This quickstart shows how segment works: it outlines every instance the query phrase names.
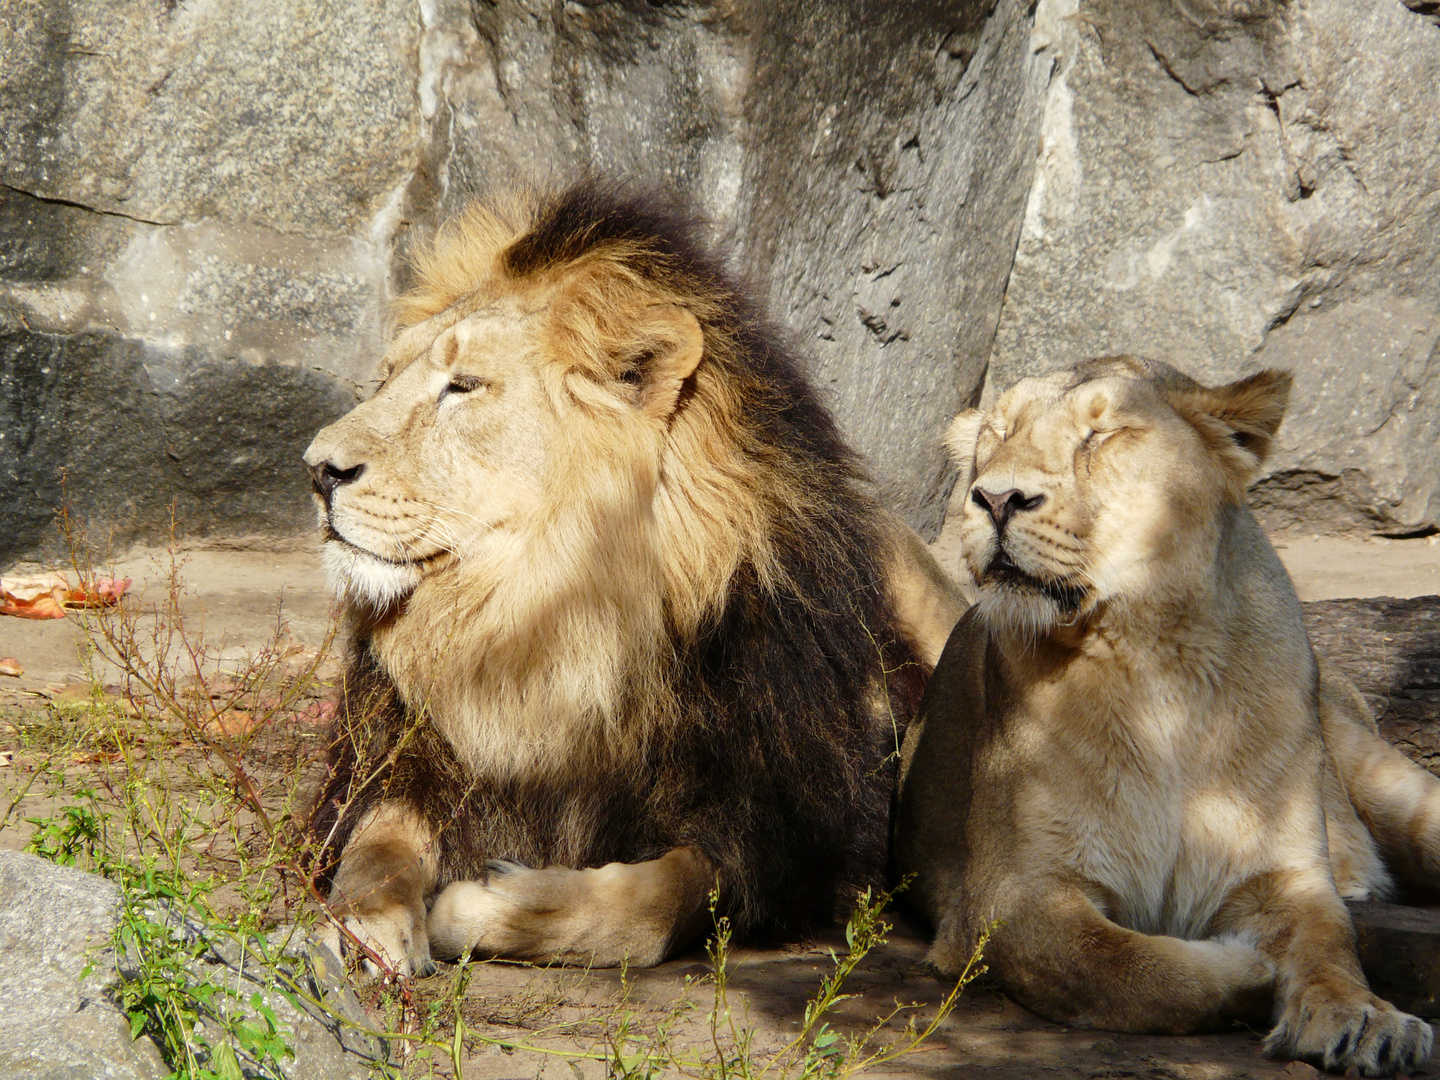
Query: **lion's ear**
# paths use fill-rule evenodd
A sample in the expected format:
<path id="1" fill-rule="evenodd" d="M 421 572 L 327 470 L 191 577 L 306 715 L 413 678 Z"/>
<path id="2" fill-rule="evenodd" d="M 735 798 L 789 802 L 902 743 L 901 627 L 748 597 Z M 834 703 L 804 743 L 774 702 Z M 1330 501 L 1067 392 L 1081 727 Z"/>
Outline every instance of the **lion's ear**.
<path id="1" fill-rule="evenodd" d="M 1172 404 L 1188 418 L 1245 484 L 1249 483 L 1268 456 L 1284 415 L 1293 381 L 1290 372 L 1268 369 L 1241 380 L 1218 387 L 1182 391 L 1172 394 Z"/>
<path id="2" fill-rule="evenodd" d="M 661 419 L 673 411 L 684 381 L 695 371 L 703 355 L 703 332 L 697 319 L 691 311 L 677 305 L 657 304 L 646 308 L 638 326 L 637 357 L 634 373 L 640 392 L 639 403 L 643 413 Z"/>
<path id="3" fill-rule="evenodd" d="M 978 436 L 984 421 L 984 413 L 978 409 L 968 409 L 957 416 L 948 428 L 943 440 L 953 462 L 959 467 L 960 482 L 968 486 L 973 473 Z"/>

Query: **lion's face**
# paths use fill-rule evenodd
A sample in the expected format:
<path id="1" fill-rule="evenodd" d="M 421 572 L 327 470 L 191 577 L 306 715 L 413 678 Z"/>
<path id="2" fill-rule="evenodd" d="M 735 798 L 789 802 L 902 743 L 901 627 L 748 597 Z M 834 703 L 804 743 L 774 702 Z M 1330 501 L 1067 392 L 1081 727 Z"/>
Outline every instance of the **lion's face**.
<path id="1" fill-rule="evenodd" d="M 381 608 L 410 593 L 421 580 L 461 559 L 477 559 L 512 533 L 518 522 L 538 505 L 559 419 L 543 389 L 536 314 L 511 299 L 458 318 L 448 311 L 402 334 L 384 359 L 384 382 L 374 396 L 317 435 L 305 456 L 315 478 L 326 565 L 338 594 Z"/>
<path id="2" fill-rule="evenodd" d="M 964 559 L 979 588 L 980 611 L 992 626 L 1032 637 L 1075 622 L 1116 601 L 1155 603 L 1161 597 L 1182 595 L 1214 566 L 1222 507 L 1242 499 L 1280 423 L 1290 376 L 1268 372 L 1225 388 L 1207 389 L 1165 366 L 1121 357 L 1019 382 L 986 411 L 972 410 L 958 417 L 947 437 L 967 489 L 961 531 Z"/>
<path id="3" fill-rule="evenodd" d="M 664 434 L 665 390 L 674 390 L 699 357 L 699 330 L 692 315 L 664 305 L 645 305 L 633 317 L 632 338 L 619 352 L 644 352 L 645 371 L 618 355 L 612 362 L 577 367 L 574 352 L 557 343 L 557 309 L 566 306 L 566 289 L 555 287 L 483 290 L 400 334 L 382 362 L 383 383 L 373 397 L 318 434 L 304 456 L 315 482 L 325 562 L 337 594 L 359 608 L 382 614 L 430 579 L 503 573 L 515 553 L 564 528 L 565 508 L 582 507 L 592 520 L 620 501 L 629 515 L 648 497 Z"/>

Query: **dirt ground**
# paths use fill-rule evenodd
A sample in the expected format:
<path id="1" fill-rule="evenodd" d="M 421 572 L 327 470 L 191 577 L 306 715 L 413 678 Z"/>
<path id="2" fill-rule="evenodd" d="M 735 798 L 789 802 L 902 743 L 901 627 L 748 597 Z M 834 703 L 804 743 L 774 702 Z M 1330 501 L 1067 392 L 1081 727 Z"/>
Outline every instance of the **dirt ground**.
<path id="1" fill-rule="evenodd" d="M 954 1077 L 1018 1080 L 1065 1078 L 1093 1080 L 1263 1080 L 1321 1075 L 1304 1063 L 1266 1061 L 1259 1050 L 1263 1033 L 1244 1030 L 1182 1037 L 1138 1036 L 1068 1029 L 1039 1019 L 981 982 L 966 988 L 953 1012 L 917 1051 L 865 1073 L 871 1077 Z M 512 1039 L 565 1020 L 576 1025 L 570 1045 L 585 1046 L 586 1020 L 613 1014 L 619 1000 L 641 1021 L 659 1019 L 670 1007 L 687 982 L 712 970 L 699 950 L 648 971 L 630 973 L 626 990 L 617 973 L 536 971 L 504 965 L 484 965 L 470 986 L 466 1016 L 478 1033 Z M 795 949 L 734 949 L 728 966 L 731 1011 L 753 1030 L 760 1059 L 782 1047 L 798 1026 L 808 1000 L 831 965 L 829 950 L 843 951 L 844 939 L 836 935 Z M 927 1020 L 949 988 L 923 966 L 925 942 L 902 921 L 890 934 L 890 944 L 873 951 L 848 983 L 856 995 L 841 1003 L 834 1028 L 846 1034 L 861 1033 L 900 1003 L 923 1005 L 918 1014 Z M 577 1072 L 567 1062 L 475 1046 L 466 1061 L 466 1080 L 508 1080 L 539 1076 L 568 1080 Z M 687 996 L 694 1008 L 678 1029 L 678 1041 L 696 1043 L 708 1038 L 709 983 L 693 984 Z M 586 1077 L 603 1075 L 597 1066 L 580 1069 Z M 515 1003 L 527 1003 L 519 1016 Z"/>
<path id="2" fill-rule="evenodd" d="M 1316 1076 L 1307 1065 L 1264 1061 L 1259 1051 L 1261 1033 L 1242 1030 L 1192 1037 L 1144 1037 L 1073 1031 L 1038 1019 L 989 989 L 973 985 L 922 1051 L 871 1073 L 876 1076 L 969 1076 L 1014 1080 L 1038 1077 L 1179 1080 Z M 561 1046 L 593 1047 L 606 1025 L 628 1012 L 639 1026 L 663 1021 L 679 997 L 691 1001 L 691 1008 L 672 1024 L 677 1039 L 704 1040 L 711 984 L 694 980 L 711 969 L 699 950 L 650 971 L 630 973 L 624 986 L 617 972 L 543 971 L 507 964 L 478 965 L 463 1010 L 473 1032 L 496 1039 L 522 1039 L 562 1024 Z M 332 631 L 333 607 L 313 552 L 301 550 L 194 550 L 184 554 L 185 618 L 191 627 L 203 627 L 214 665 L 239 664 L 279 638 L 318 648 Z M 1440 545 L 1435 538 L 1404 540 L 1291 536 L 1276 542 L 1304 600 L 1386 595 L 1401 597 L 1440 594 Z M 757 1049 L 778 1048 L 795 1028 L 830 961 L 827 950 L 844 944 L 837 938 L 784 949 L 735 949 L 731 958 L 732 1010 L 752 1032 Z M 0 617 L 0 657 L 15 657 L 25 669 L 21 677 L 0 679 L 0 708 L 41 707 L 41 695 L 85 680 L 87 647 L 76 619 L 39 622 Z M 838 1028 L 858 1032 L 900 1000 L 933 1006 L 947 991 L 922 965 L 924 941 L 901 922 L 886 945 L 871 953 L 855 977 L 858 995 L 841 1003 Z M 466 1052 L 465 1076 L 475 1078 L 602 1076 L 601 1066 L 471 1041 Z M 164 553 L 139 551 L 122 558 L 113 570 L 132 579 L 141 606 L 161 603 L 169 562 Z M 934 547 L 947 569 L 958 565 L 954 535 L 946 534 Z M 24 837 L 0 831 L 0 847 L 15 847 Z M 4 725 L 0 725 L 0 753 L 7 749 Z M 433 983 L 438 988 L 452 975 L 444 971 Z"/>
<path id="3" fill-rule="evenodd" d="M 331 599 L 314 553 L 307 545 L 274 551 L 209 549 L 190 550 L 180 555 L 188 616 L 205 629 L 207 641 L 222 644 L 225 656 L 236 659 L 273 639 L 279 619 L 285 633 L 306 644 L 318 647 L 330 632 Z M 1397 540 L 1357 537 L 1277 536 L 1275 545 L 1292 576 L 1302 601 L 1369 596 L 1409 597 L 1440 594 L 1440 537 Z M 25 667 L 21 679 L 0 681 L 0 690 L 68 682 L 84 677 L 83 636 L 74 620 L 40 621 L 0 618 L 0 657 L 15 657 Z M 139 549 L 115 561 L 115 575 L 132 578 L 143 602 L 157 603 L 170 567 L 167 552 Z M 931 548 L 946 569 L 960 574 L 958 535 L 949 528 Z"/>

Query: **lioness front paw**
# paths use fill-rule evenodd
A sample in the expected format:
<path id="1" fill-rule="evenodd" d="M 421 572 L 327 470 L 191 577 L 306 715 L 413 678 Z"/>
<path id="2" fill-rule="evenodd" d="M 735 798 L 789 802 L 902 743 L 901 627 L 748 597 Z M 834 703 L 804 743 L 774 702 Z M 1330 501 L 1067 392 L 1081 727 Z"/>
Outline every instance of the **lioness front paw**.
<path id="1" fill-rule="evenodd" d="M 1388 1077 L 1417 1070 L 1431 1055 L 1433 1032 L 1429 1024 L 1364 991 L 1340 991 L 1320 984 L 1303 990 L 1286 1008 L 1281 1020 L 1265 1040 L 1265 1052 L 1278 1059 L 1298 1058 L 1320 1066 L 1328 1071 L 1343 1072 L 1353 1067 L 1364 1077 Z"/>
<path id="2" fill-rule="evenodd" d="M 318 938 L 342 959 L 358 956 L 365 971 L 372 976 L 379 976 L 387 971 L 407 977 L 427 977 L 437 970 L 431 958 L 429 943 L 423 919 L 417 927 L 415 917 L 407 910 L 401 908 L 362 916 L 351 913 L 335 913 L 335 921 L 326 922 L 318 931 Z M 364 950 L 368 950 L 384 962 L 384 969 Z M 364 948 L 357 947 L 356 938 Z"/>

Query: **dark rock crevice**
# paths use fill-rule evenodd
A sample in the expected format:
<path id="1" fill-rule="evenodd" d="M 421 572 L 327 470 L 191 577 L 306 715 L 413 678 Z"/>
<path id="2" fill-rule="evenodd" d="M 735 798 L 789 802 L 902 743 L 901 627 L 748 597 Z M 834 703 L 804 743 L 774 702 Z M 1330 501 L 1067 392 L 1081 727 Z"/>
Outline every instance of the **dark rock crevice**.
<path id="1" fill-rule="evenodd" d="M 118 210 L 89 205 L 82 202 L 42 195 L 36 192 L 26 190 L 9 183 L 0 182 L 0 186 L 14 194 L 24 196 L 46 204 L 81 210 L 92 214 L 110 216 L 146 225 L 158 227 L 166 227 L 178 224 L 176 220 L 164 221 L 150 219 L 125 213 Z"/>

